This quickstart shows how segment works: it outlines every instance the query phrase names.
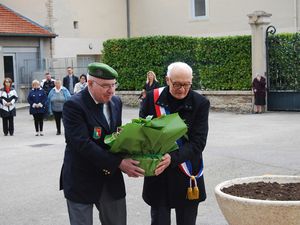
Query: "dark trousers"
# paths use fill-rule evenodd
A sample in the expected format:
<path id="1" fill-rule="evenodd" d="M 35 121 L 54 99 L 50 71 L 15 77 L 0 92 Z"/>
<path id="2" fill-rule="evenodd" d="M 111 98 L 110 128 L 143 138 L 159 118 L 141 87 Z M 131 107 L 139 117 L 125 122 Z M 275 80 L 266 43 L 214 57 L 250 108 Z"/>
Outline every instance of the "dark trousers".
<path id="1" fill-rule="evenodd" d="M 198 209 L 198 204 L 197 204 L 186 206 L 175 208 L 176 218 L 176 224 L 179 225 L 194 225 L 196 224 L 196 220 Z M 165 207 L 151 207 L 151 225 L 171 225 L 171 208 Z"/>
<path id="2" fill-rule="evenodd" d="M 53 114 L 55 119 L 57 131 L 57 133 L 59 133 L 60 135 L 61 131 L 61 126 L 62 112 L 54 112 L 53 110 Z"/>
<path id="3" fill-rule="evenodd" d="M 7 135 L 9 131 L 10 136 L 11 135 L 13 135 L 14 131 L 14 120 L 13 116 L 9 116 L 11 117 L 4 117 L 2 118 L 3 122 L 3 131 L 5 135 Z"/>
<path id="4" fill-rule="evenodd" d="M 38 114 L 33 114 L 35 128 L 36 132 L 43 131 L 43 125 L 44 113 L 36 113 Z"/>
<path id="5" fill-rule="evenodd" d="M 95 204 L 99 212 L 99 218 L 102 225 L 126 225 L 126 202 L 125 198 L 119 199 L 120 200 L 115 200 L 111 198 L 109 193 L 105 186 L 104 187 L 98 204 Z M 93 225 L 93 208 L 94 204 L 87 204 L 77 203 L 67 200 L 68 211 L 69 215 L 70 223 L 72 225 Z"/>

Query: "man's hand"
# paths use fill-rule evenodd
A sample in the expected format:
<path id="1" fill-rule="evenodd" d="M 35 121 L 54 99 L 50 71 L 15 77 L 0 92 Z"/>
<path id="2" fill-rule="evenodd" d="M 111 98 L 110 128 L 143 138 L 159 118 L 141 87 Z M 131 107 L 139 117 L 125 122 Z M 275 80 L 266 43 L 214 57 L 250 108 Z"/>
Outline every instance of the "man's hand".
<path id="1" fill-rule="evenodd" d="M 157 176 L 159 175 L 170 165 L 171 161 L 171 157 L 168 153 L 166 154 L 162 157 L 162 158 L 161 162 L 157 165 L 155 172 L 156 177 Z"/>
<path id="2" fill-rule="evenodd" d="M 119 166 L 120 169 L 130 177 L 143 177 L 145 171 L 139 167 L 138 168 L 139 161 L 134 160 L 129 158 L 130 159 L 124 159 L 122 160 L 120 165 Z"/>

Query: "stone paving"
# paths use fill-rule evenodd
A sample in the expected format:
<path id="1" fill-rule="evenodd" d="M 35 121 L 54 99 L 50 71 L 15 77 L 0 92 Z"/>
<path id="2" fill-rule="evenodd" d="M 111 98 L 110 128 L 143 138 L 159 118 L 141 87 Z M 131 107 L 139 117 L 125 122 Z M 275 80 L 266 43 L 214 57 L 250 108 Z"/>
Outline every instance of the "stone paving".
<path id="1" fill-rule="evenodd" d="M 209 135 L 204 155 L 205 168 L 204 173 L 208 197 L 206 201 L 200 205 L 197 221 L 197 225 L 228 225 L 217 205 L 214 194 L 214 187 L 219 183 L 233 178 L 267 174 L 277 174 L 300 175 L 299 159 L 300 155 L 299 147 L 300 143 L 300 112 L 270 112 L 263 114 L 242 114 L 211 112 L 209 121 L 210 127 Z M 19 104 L 15 121 L 15 135 L 6 137 L 0 134 L 0 178 L 1 182 L 0 189 L 0 225 L 68 225 L 68 216 L 65 201 L 62 192 L 58 191 L 58 181 L 65 145 L 63 135 L 57 137 L 54 121 L 45 121 L 45 136 L 41 137 L 34 136 L 33 118 L 29 114 L 25 104 Z M 128 225 L 135 225 L 150 224 L 149 207 L 141 200 L 142 179 L 129 178 L 125 175 L 127 191 L 128 219 Z M 138 114 L 138 108 L 124 108 L 123 117 L 123 123 L 129 122 L 131 118 L 135 118 Z M 94 224 L 99 224 L 95 209 Z M 173 212 L 172 217 L 172 225 L 176 225 Z"/>

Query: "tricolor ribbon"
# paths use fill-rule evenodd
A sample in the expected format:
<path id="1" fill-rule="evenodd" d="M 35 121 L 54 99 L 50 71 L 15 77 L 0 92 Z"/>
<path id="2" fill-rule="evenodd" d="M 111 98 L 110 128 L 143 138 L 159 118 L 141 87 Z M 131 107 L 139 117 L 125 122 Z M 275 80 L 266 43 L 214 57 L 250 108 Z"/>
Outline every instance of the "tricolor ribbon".
<path id="1" fill-rule="evenodd" d="M 197 188 L 197 182 L 192 182 L 199 178 L 203 175 L 203 162 L 201 163 L 201 167 L 196 175 L 192 175 L 192 165 L 190 161 L 189 160 L 185 162 L 180 164 L 179 167 L 182 172 L 187 176 L 190 178 L 190 188 L 192 187 L 192 183 L 194 183 L 195 186 L 193 187 Z M 159 116 L 170 114 L 170 111 L 165 107 L 163 107 L 157 104 L 156 103 L 161 93 L 164 89 L 166 87 L 160 87 L 162 88 L 154 89 L 154 101 L 155 109 L 157 117 L 161 117 Z M 183 144 L 181 139 L 179 139 L 175 142 L 177 143 L 180 148 Z"/>

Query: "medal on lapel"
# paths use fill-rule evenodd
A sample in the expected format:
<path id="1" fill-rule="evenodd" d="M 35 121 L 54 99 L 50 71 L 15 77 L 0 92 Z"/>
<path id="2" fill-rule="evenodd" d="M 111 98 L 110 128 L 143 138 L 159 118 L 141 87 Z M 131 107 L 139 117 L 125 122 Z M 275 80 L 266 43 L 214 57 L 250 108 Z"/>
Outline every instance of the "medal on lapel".
<path id="1" fill-rule="evenodd" d="M 187 190 L 187 199 L 192 200 L 200 199 L 199 198 L 199 190 L 197 184 L 197 182 L 195 176 L 191 176 L 190 179 L 190 185 Z"/>
<path id="2" fill-rule="evenodd" d="M 101 127 L 94 127 L 93 138 L 96 139 L 100 139 L 102 131 Z"/>

